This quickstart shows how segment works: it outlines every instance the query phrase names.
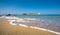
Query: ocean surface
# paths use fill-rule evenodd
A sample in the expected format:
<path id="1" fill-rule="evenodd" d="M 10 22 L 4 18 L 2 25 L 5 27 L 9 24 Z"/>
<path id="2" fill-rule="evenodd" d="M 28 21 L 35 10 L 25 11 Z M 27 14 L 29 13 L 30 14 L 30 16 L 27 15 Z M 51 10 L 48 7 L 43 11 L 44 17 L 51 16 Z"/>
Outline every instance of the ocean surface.
<path id="1" fill-rule="evenodd" d="M 27 26 L 27 24 L 31 26 L 34 26 L 46 29 L 55 31 L 60 33 L 60 15 L 55 15 L 57 16 L 53 15 L 46 15 L 42 16 L 17 16 L 15 17 L 24 18 L 36 18 L 38 20 L 32 21 L 30 21 L 35 23 L 28 23 L 30 24 L 26 23 Z M 23 24 L 25 24 L 24 22 Z"/>
<path id="2" fill-rule="evenodd" d="M 40 23 L 43 22 L 45 24 L 55 24 L 59 26 L 60 26 L 60 16 L 48 16 L 44 15 L 46 16 L 17 16 L 15 17 L 24 18 L 35 18 L 41 21 L 40 22 Z"/>

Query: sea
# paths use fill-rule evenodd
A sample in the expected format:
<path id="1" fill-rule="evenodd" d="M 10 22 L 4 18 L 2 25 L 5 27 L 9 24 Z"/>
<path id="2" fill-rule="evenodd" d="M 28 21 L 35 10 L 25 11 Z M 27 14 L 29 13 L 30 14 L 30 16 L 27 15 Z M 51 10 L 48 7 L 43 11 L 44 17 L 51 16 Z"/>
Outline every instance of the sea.
<path id="1" fill-rule="evenodd" d="M 43 28 L 49 30 L 55 31 L 60 33 L 60 15 L 40 15 L 40 16 L 26 16 L 26 15 L 16 15 L 15 17 L 18 17 L 18 18 L 30 18 L 30 19 L 33 19 L 33 18 L 38 20 L 30 21 L 30 22 L 34 22 L 34 24 L 33 23 L 31 24 L 31 23 L 26 23 L 24 22 L 24 23 L 21 22 L 20 24 L 23 24 L 28 26 L 33 26 L 33 27 L 35 26 L 35 27 Z M 13 17 L 13 16 L 12 17 Z M 28 21 L 28 20 L 27 20 Z M 18 24 L 19 24 L 19 23 Z"/>
<path id="2" fill-rule="evenodd" d="M 41 21 L 39 22 L 44 22 L 44 24 L 51 24 L 49 23 L 55 24 L 59 26 L 60 26 L 60 15 L 52 15 L 54 16 L 50 15 L 45 15 L 43 16 L 17 16 L 15 17 L 24 18 L 35 18 L 39 20 Z"/>

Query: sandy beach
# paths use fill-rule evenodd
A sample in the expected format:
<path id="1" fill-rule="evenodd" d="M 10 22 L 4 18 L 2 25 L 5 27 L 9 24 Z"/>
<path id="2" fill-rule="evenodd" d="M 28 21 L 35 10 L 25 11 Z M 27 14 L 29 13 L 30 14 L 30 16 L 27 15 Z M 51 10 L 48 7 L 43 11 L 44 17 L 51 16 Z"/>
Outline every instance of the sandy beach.
<path id="1" fill-rule="evenodd" d="M 46 31 L 36 29 L 32 28 L 27 28 L 22 26 L 18 26 L 9 24 L 10 23 L 6 20 L 0 20 L 0 35 L 57 35 L 57 34 Z"/>

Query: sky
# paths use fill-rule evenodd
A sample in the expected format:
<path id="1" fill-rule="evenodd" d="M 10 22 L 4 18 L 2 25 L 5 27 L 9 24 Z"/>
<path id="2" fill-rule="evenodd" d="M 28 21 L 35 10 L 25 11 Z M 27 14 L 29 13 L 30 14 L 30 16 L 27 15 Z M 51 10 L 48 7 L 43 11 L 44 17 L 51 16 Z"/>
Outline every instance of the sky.
<path id="1" fill-rule="evenodd" d="M 35 13 L 48 14 L 60 14 L 60 0 L 0 0 L 0 14 L 16 14 L 29 13 Z"/>

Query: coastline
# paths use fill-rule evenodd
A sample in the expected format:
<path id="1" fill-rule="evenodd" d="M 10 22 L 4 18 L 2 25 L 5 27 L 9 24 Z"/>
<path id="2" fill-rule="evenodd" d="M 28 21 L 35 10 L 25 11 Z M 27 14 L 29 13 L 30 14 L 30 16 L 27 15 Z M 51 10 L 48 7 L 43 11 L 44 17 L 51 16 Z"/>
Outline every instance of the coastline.
<path id="1" fill-rule="evenodd" d="M 29 28 L 32 28 L 45 31 L 51 32 L 56 34 L 60 35 L 60 32 L 57 32 L 50 30 L 42 28 L 41 28 L 30 26 Z M 23 24 L 19 24 L 19 26 L 27 27 L 28 28 L 28 26 Z M 18 25 L 11 22 L 15 21 L 14 20 L 9 23 L 12 25 Z"/>
<path id="2" fill-rule="evenodd" d="M 60 35 L 60 32 L 57 32 L 45 29 L 36 27 L 30 26 L 29 28 L 32 28 L 40 30 L 47 31 L 53 33 Z M 16 18 L 11 17 L 13 18 L 7 17 L 9 18 L 5 18 L 9 20 L 6 20 L 12 25 L 16 25 L 16 23 L 11 23 L 14 22 L 16 19 L 16 21 L 19 20 L 19 18 L 15 17 Z M 22 26 L 27 28 L 29 27 L 28 26 L 23 24 L 19 24 L 19 26 Z M 20 18 L 21 21 L 25 19 L 21 18 Z M 19 22 L 20 21 L 18 21 L 18 22 Z"/>

